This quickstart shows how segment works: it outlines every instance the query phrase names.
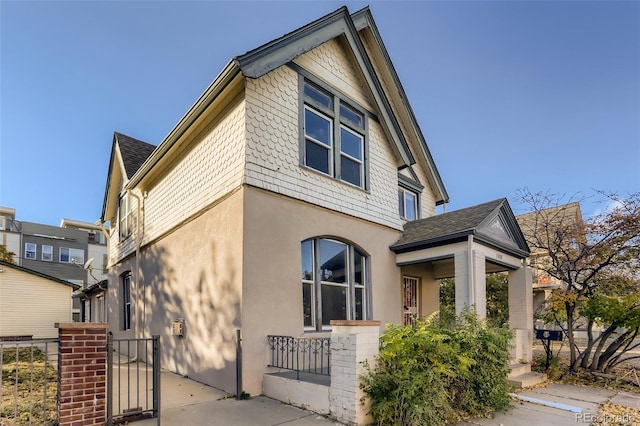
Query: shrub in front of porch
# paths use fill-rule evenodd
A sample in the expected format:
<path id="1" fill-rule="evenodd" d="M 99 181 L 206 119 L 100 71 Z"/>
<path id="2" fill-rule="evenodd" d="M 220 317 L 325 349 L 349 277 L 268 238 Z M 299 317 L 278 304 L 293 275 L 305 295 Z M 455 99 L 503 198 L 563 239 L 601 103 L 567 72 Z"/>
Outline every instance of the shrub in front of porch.
<path id="1" fill-rule="evenodd" d="M 442 323 L 436 315 L 417 320 L 414 326 L 390 325 L 381 337 L 381 347 L 376 366 L 367 366 L 367 374 L 361 377 L 361 387 L 371 400 L 370 414 L 379 425 L 442 425 L 459 421 L 464 418 L 490 416 L 493 412 L 507 409 L 510 401 L 507 382 L 510 339 L 513 335 L 507 327 L 491 328 L 472 313 L 466 312 L 455 318 L 454 322 Z"/>

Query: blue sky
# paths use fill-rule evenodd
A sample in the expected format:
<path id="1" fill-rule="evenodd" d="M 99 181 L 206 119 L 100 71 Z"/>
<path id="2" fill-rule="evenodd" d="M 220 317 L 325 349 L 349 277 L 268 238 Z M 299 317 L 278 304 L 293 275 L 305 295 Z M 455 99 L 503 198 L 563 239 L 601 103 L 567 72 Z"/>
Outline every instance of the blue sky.
<path id="1" fill-rule="evenodd" d="M 0 205 L 17 209 L 17 219 L 57 225 L 63 217 L 93 222 L 100 217 L 113 134 L 114 130 L 157 145 L 230 59 L 293 30 L 346 4 L 353 13 L 368 3 L 451 198 L 448 211 L 507 196 L 516 213 L 524 212 L 516 201 L 518 188 L 568 195 L 592 193 L 593 188 L 623 194 L 640 191 L 640 2 L 527 1 L 419 2 L 168 2 L 56 2 L 0 1 Z M 590 202 L 582 205 L 586 215 L 600 207 Z"/>

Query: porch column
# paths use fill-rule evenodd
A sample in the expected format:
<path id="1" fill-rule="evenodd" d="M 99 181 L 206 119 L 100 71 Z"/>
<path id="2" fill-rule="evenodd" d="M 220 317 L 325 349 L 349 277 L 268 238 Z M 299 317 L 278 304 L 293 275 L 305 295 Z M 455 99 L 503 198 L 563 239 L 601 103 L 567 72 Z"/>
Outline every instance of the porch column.
<path id="1" fill-rule="evenodd" d="M 531 271 L 527 266 L 523 266 L 517 270 L 509 271 L 508 278 L 509 324 L 514 333 L 514 346 L 511 351 L 511 357 L 515 360 L 523 360 L 530 362 L 532 358 L 533 328 L 533 304 L 532 281 Z"/>
<path id="2" fill-rule="evenodd" d="M 480 252 L 473 249 L 473 237 L 469 236 L 467 250 L 456 253 L 454 258 L 455 266 L 455 298 L 456 314 L 460 314 L 465 307 L 471 306 L 475 305 L 475 311 L 480 319 L 486 318 L 486 268 L 484 255 Z"/>

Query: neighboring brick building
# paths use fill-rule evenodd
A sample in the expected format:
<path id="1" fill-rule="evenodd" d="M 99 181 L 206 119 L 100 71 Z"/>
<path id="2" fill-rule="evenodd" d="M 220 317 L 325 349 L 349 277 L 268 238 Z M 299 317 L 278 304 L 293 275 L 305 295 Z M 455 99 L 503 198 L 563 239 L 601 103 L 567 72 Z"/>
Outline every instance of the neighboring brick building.
<path id="1" fill-rule="evenodd" d="M 243 330 L 243 388 L 252 395 L 262 393 L 262 375 L 267 369 L 267 334 L 296 336 L 329 331 L 331 320 L 378 320 L 382 323 L 402 323 L 406 309 L 421 316 L 438 308 L 438 278 L 456 275 L 458 308 L 474 304 L 484 316 L 484 271 L 510 270 L 511 298 L 520 313 L 515 322 L 517 338 L 514 357 L 528 359 L 531 345 L 530 292 L 523 261 L 529 251 L 505 198 L 459 214 L 447 213 L 430 222 L 438 206 L 450 200 L 368 8 L 352 14 L 344 7 L 332 13 L 230 61 L 224 69 L 158 147 L 115 132 L 101 219 L 111 228 L 108 303 L 110 325 L 115 337 L 162 335 L 162 367 L 232 392 L 235 385 L 236 329 Z M 461 216 L 472 228 L 447 227 L 452 231 L 435 237 L 425 230 Z M 171 335 L 173 322 L 184 322 L 184 335 Z"/>

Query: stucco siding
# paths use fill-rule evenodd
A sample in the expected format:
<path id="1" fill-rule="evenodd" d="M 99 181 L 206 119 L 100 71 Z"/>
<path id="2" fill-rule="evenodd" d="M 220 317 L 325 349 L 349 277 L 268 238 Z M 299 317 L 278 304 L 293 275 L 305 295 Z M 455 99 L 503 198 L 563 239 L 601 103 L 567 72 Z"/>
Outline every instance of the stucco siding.
<path id="1" fill-rule="evenodd" d="M 4 245 L 8 251 L 14 253 L 14 261 L 18 263 L 21 256 L 22 256 L 21 241 L 21 237 L 19 233 L 9 232 L 4 232 L 0 231 L 0 244 Z"/>
<path id="2" fill-rule="evenodd" d="M 92 258 L 94 259 L 92 263 L 92 271 L 93 277 L 87 271 L 87 283 L 91 284 L 95 283 L 95 278 L 99 281 L 107 279 L 108 275 L 103 272 L 103 257 L 107 252 L 107 246 L 100 244 L 89 244 L 87 253 L 87 261 Z"/>
<path id="3" fill-rule="evenodd" d="M 395 255 L 387 248 L 400 236 L 398 231 L 384 226 L 372 223 L 310 204 L 247 186 L 244 191 L 245 204 L 244 229 L 243 303 L 242 318 L 243 342 L 243 356 L 254 361 L 243 366 L 243 381 L 246 391 L 253 393 L 258 391 L 268 360 L 267 334 L 276 334 L 298 336 L 304 334 L 302 302 L 301 259 L 301 242 L 312 237 L 329 236 L 353 243 L 368 253 L 371 270 L 370 282 L 373 319 L 382 321 L 382 324 L 401 322 L 400 271 L 395 264 Z"/>
<path id="4" fill-rule="evenodd" d="M 240 318 L 242 287 L 242 247 L 243 231 L 242 226 L 243 208 L 241 191 L 236 191 L 208 211 L 141 250 L 139 278 L 135 256 L 110 271 L 109 304 L 110 323 L 117 324 L 122 316 L 122 304 L 119 277 L 125 271 L 132 270 L 132 297 L 134 301 L 134 310 L 132 314 L 132 329 L 138 329 L 138 333 L 114 330 L 115 336 L 142 336 L 161 335 L 162 367 L 193 379 L 230 392 L 235 392 L 235 331 L 241 327 Z M 171 335 L 171 323 L 180 318 L 185 319 L 185 337 Z"/>
<path id="5" fill-rule="evenodd" d="M 256 80 L 246 80 L 247 141 L 245 183 L 350 215 L 398 229 L 402 227 L 397 204 L 397 173 L 393 153 L 380 124 L 368 118 L 369 191 L 365 191 L 301 166 L 299 142 L 300 132 L 298 121 L 299 114 L 298 73 L 291 68 L 281 67 Z M 351 69 L 352 64 L 348 62 L 341 64 L 343 69 Z M 338 44 L 326 43 L 337 48 Z"/>
<path id="6" fill-rule="evenodd" d="M 72 318 L 72 287 L 15 269 L 3 266 L 0 275 L 0 336 L 15 335 L 33 335 L 33 338 L 57 338 L 57 329 L 53 326 L 57 322 L 70 322 Z"/>

